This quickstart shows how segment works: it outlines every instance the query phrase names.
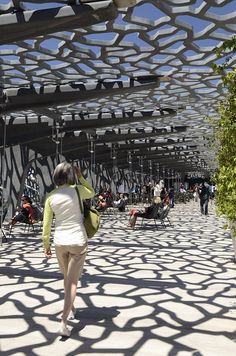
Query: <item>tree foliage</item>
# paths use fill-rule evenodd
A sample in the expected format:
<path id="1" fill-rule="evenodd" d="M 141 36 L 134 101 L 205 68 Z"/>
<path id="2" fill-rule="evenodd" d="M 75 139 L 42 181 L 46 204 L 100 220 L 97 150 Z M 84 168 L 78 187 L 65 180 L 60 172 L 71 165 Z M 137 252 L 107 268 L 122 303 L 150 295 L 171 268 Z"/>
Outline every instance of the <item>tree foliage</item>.
<path id="1" fill-rule="evenodd" d="M 216 175 L 217 193 L 216 201 L 218 212 L 227 218 L 229 222 L 236 222 L 236 69 L 228 69 L 229 58 L 231 59 L 236 51 L 236 36 L 231 39 L 233 40 L 225 41 L 221 48 L 217 48 L 216 53 L 218 57 L 222 56 L 226 53 L 231 53 L 230 57 L 228 57 L 223 65 L 214 65 L 214 69 L 216 73 L 221 74 L 223 83 L 227 89 L 227 93 L 223 101 L 220 103 L 219 108 L 220 119 L 216 122 L 216 138 L 219 143 L 218 159 L 219 169 Z"/>

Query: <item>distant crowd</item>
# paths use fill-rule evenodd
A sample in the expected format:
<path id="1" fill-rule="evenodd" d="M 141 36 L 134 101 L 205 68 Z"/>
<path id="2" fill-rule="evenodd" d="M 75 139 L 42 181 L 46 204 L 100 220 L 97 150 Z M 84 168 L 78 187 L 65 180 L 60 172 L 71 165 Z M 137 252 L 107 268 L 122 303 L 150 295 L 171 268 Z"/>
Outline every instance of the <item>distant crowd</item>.
<path id="1" fill-rule="evenodd" d="M 159 197 L 161 202 L 174 208 L 175 202 L 183 202 L 185 203 L 191 199 L 197 202 L 214 198 L 216 190 L 216 187 L 205 181 L 201 183 L 192 185 L 187 189 L 184 183 L 179 183 L 178 187 L 171 186 L 167 188 L 164 183 L 164 179 L 155 183 L 147 182 L 140 184 L 136 183 L 130 191 L 129 193 L 121 192 L 113 193 L 110 188 L 105 190 L 101 190 L 95 197 L 94 200 L 96 209 L 101 212 L 106 210 L 109 207 L 117 208 L 120 212 L 124 211 L 128 203 L 134 204 L 137 203 L 152 203 L 155 198 Z M 201 212 L 206 211 L 201 207 Z M 205 192 L 205 191 L 207 191 L 207 196 Z"/>

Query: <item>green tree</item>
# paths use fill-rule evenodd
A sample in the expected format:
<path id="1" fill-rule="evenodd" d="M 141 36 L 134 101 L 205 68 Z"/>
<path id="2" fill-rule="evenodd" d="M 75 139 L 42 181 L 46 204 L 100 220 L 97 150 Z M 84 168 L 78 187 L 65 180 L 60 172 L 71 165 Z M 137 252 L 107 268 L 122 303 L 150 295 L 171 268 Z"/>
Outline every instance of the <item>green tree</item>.
<path id="1" fill-rule="evenodd" d="M 225 62 L 221 65 L 214 64 L 213 68 L 215 72 L 221 75 L 223 83 L 227 91 L 226 96 L 219 106 L 220 119 L 216 123 L 216 140 L 218 143 L 218 162 L 219 168 L 216 174 L 217 194 L 216 198 L 217 210 L 220 214 L 226 217 L 229 223 L 234 244 L 234 251 L 236 257 L 236 68 L 230 69 L 230 64 L 236 52 L 236 36 L 231 39 L 232 40 L 225 41 L 221 47 L 216 49 L 215 51 L 218 57 L 221 57 L 227 55 Z"/>

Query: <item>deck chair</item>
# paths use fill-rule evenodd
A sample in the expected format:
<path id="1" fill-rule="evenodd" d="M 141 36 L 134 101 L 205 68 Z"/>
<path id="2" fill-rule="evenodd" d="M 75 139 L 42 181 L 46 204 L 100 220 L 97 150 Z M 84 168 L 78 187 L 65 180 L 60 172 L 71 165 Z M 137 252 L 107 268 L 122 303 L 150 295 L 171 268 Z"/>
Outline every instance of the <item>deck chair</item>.
<path id="1" fill-rule="evenodd" d="M 157 220 L 159 220 L 160 210 L 161 209 L 159 204 L 154 204 L 156 205 L 153 210 L 151 215 L 144 217 L 142 217 L 141 227 L 143 227 L 144 223 L 145 220 L 154 221 L 156 229 L 157 227 Z"/>
<path id="2" fill-rule="evenodd" d="M 114 206 L 112 205 L 107 206 L 104 210 L 98 212 L 100 213 L 104 215 L 105 216 L 109 216 L 107 217 L 111 216 L 115 216 L 116 214 L 116 210 Z"/>
<path id="3" fill-rule="evenodd" d="M 43 217 L 43 209 L 41 206 L 32 204 L 34 205 L 31 206 L 34 208 L 35 212 L 35 220 L 33 221 L 30 219 L 27 220 L 18 224 L 22 224 L 24 228 L 24 234 L 26 231 L 28 235 L 32 230 L 34 236 L 36 236 L 35 224 L 39 224 L 39 231 L 41 230 Z M 9 235 L 11 235 L 12 230 L 13 226 L 12 225 L 9 231 Z"/>
<path id="4" fill-rule="evenodd" d="M 170 211 L 170 207 L 169 205 L 165 205 L 162 209 L 161 211 L 158 219 L 159 219 L 163 227 L 166 227 L 167 226 L 165 222 L 165 220 L 167 220 L 170 227 L 171 225 L 171 223 L 169 218 L 168 215 Z"/>
<path id="5" fill-rule="evenodd" d="M 7 214 L 8 209 L 10 204 L 10 196 L 7 201 L 2 205 L 4 206 L 0 208 L 0 227 L 4 242 L 5 241 L 7 241 L 7 237 L 5 232 L 2 226 L 2 224 L 4 221 Z"/>
<path id="6" fill-rule="evenodd" d="M 25 225 L 24 232 L 30 233 L 30 228 L 33 232 L 34 236 L 36 235 L 35 226 L 35 224 L 39 224 L 39 231 L 41 230 L 43 218 L 43 208 L 38 204 L 32 204 L 32 206 L 34 210 L 34 221 L 29 220 L 22 223 Z"/>
<path id="7" fill-rule="evenodd" d="M 4 221 L 7 213 L 7 209 L 3 209 L 5 210 L 1 211 L 0 216 L 0 227 L 3 238 L 3 240 L 7 241 L 7 237 L 5 232 L 2 226 L 2 224 Z"/>
<path id="8" fill-rule="evenodd" d="M 35 221 L 33 222 L 29 220 L 25 222 L 22 222 L 22 223 L 24 226 L 24 234 L 26 231 L 28 235 L 30 232 L 31 229 L 32 231 L 34 236 L 36 236 L 36 231 L 34 225 L 39 222 Z"/>

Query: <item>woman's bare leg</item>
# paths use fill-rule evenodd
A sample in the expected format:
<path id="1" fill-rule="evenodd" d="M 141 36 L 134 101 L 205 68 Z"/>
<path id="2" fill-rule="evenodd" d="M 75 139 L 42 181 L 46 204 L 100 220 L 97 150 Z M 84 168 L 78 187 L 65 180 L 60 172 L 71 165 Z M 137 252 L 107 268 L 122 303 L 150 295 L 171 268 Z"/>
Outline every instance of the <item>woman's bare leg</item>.
<path id="1" fill-rule="evenodd" d="M 74 315 L 76 311 L 76 309 L 74 305 L 74 301 L 71 308 L 71 309 L 68 315 L 70 318 L 70 313 L 71 311 Z M 68 277 L 64 276 L 64 296 L 66 292 L 67 278 Z"/>
<path id="2" fill-rule="evenodd" d="M 64 306 L 62 318 L 63 321 L 66 322 L 70 313 L 74 308 L 74 301 L 76 296 L 77 288 L 77 283 L 75 283 L 67 278 L 65 289 L 64 304 Z"/>
<path id="3" fill-rule="evenodd" d="M 70 336 L 70 331 L 67 327 L 67 322 L 69 314 L 73 309 L 75 310 L 74 306 L 75 296 L 76 298 L 78 280 L 80 279 L 82 272 L 85 259 L 87 250 L 87 245 L 82 250 L 80 255 L 71 255 L 71 258 L 68 259 L 68 265 L 65 272 L 64 277 L 64 305 L 62 317 L 61 326 L 59 331 L 60 335 L 65 336 Z"/>
<path id="4" fill-rule="evenodd" d="M 74 308 L 73 304 L 76 296 L 77 288 L 77 282 L 76 284 L 67 277 L 67 278 L 64 279 L 64 287 L 65 291 L 64 300 L 64 305 L 61 323 L 59 333 L 61 336 L 65 336 L 69 337 L 71 332 L 70 331 L 67 327 L 67 323 L 68 317 L 72 309 L 73 308 Z"/>
<path id="5" fill-rule="evenodd" d="M 132 220 L 130 222 L 130 226 L 133 227 L 134 227 L 136 223 L 137 217 L 135 214 L 132 218 Z"/>
<path id="6" fill-rule="evenodd" d="M 64 307 L 62 316 L 62 320 L 65 319 L 63 320 L 67 319 L 71 311 L 73 312 L 71 313 L 75 313 L 75 308 L 74 303 L 76 295 L 77 287 L 77 282 L 74 282 L 70 280 L 70 278 L 66 277 L 64 279 L 64 290 L 65 294 L 64 299 Z"/>

